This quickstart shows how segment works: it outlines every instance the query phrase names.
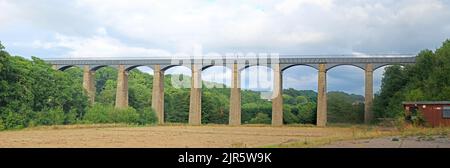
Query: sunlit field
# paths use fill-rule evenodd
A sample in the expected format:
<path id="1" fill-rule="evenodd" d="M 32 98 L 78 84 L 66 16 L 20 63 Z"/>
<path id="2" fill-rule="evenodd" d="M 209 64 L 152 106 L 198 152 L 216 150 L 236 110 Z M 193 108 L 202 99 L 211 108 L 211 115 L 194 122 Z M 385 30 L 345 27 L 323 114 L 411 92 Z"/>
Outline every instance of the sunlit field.
<path id="1" fill-rule="evenodd" d="M 59 126 L 37 127 L 18 130 L 0 131 L 0 147 L 115 147 L 160 147 L 164 148 L 169 147 L 214 147 L 230 147 L 234 148 L 261 147 L 319 147 L 341 141 L 364 139 L 383 137 L 396 136 L 400 138 L 411 136 L 422 136 L 426 137 L 435 135 L 448 137 L 450 128 L 416 128 L 412 127 L 399 129 L 374 126 L 352 125 L 333 125 L 323 128 L 306 125 L 291 125 L 279 127 L 274 127 L 267 125 L 247 125 L 234 127 L 223 125 L 190 126 L 178 124 L 173 124 L 154 126 L 135 126 L 115 124 L 105 124 L 101 125 L 77 125 Z"/>

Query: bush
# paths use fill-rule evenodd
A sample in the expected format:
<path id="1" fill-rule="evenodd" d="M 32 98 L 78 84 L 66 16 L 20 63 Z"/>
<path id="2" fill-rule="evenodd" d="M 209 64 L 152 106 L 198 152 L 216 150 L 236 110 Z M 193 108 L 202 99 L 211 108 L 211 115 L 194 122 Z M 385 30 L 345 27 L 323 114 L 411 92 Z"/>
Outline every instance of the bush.
<path id="1" fill-rule="evenodd" d="M 418 110 L 415 114 L 411 115 L 411 121 L 414 126 L 425 126 L 426 121 L 424 117 L 422 112 Z"/>
<path id="2" fill-rule="evenodd" d="M 109 112 L 114 110 L 115 109 L 111 106 L 107 105 L 96 104 L 86 110 L 88 111 L 86 113 L 84 116 L 84 121 L 94 123 L 111 123 L 112 121 L 110 117 L 108 115 Z"/>
<path id="3" fill-rule="evenodd" d="M 54 125 L 63 124 L 65 119 L 64 113 L 62 109 L 61 108 L 57 108 L 55 109 L 45 109 L 40 112 L 37 113 L 36 116 L 35 122 L 31 122 L 34 124 L 41 125 Z"/>
<path id="4" fill-rule="evenodd" d="M 257 113 L 255 117 L 250 120 L 249 123 L 254 124 L 270 124 L 271 122 L 271 120 L 268 114 L 263 113 L 259 112 L 261 113 Z"/>
<path id="5" fill-rule="evenodd" d="M 0 117 L 0 131 L 6 129 L 6 127 L 5 127 L 2 119 Z"/>
<path id="6" fill-rule="evenodd" d="M 145 125 L 146 124 L 153 124 L 157 122 L 158 120 L 158 119 L 156 114 L 152 108 L 144 108 L 144 109 L 140 111 L 139 122 L 139 124 Z"/>
<path id="7" fill-rule="evenodd" d="M 64 123 L 65 124 L 73 124 L 77 122 L 77 118 L 78 112 L 77 114 L 77 109 L 73 109 L 75 108 L 71 109 L 68 113 L 65 114 Z"/>
<path id="8" fill-rule="evenodd" d="M 126 108 L 120 109 L 115 109 L 111 111 L 113 112 L 109 114 L 112 120 L 112 122 L 117 123 L 127 123 L 129 124 L 138 123 L 139 118 L 139 114 L 134 108 L 130 107 Z"/>
<path id="9" fill-rule="evenodd" d="M 139 115 L 134 108 L 130 107 L 122 109 L 116 109 L 111 105 L 106 105 L 96 104 L 92 107 L 88 108 L 88 109 L 84 117 L 84 121 L 90 123 L 128 123 L 130 124 L 135 123 L 139 123 Z"/>
<path id="10" fill-rule="evenodd" d="M 22 114 L 14 112 L 9 112 L 3 121 L 4 128 L 7 129 L 16 129 L 23 128 L 27 126 L 26 117 Z"/>

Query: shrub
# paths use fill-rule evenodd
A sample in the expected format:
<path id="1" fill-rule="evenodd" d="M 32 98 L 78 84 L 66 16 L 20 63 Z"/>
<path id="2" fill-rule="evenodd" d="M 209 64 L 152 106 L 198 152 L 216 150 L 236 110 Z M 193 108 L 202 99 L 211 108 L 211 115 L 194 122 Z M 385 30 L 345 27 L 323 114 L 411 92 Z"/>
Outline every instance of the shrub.
<path id="1" fill-rule="evenodd" d="M 111 120 L 115 123 L 127 123 L 129 124 L 138 123 L 139 117 L 139 115 L 134 108 L 130 107 L 126 107 L 128 108 L 119 109 L 115 109 L 111 111 L 113 113 L 110 113 Z"/>
<path id="2" fill-rule="evenodd" d="M 0 117 L 0 131 L 6 129 L 6 127 L 5 127 L 2 119 Z"/>
<path id="3" fill-rule="evenodd" d="M 131 107 L 120 109 L 115 109 L 112 105 L 108 105 L 96 104 L 92 107 L 88 108 L 83 120 L 88 123 L 125 123 L 132 124 L 139 123 L 140 116 L 139 113 L 137 113 L 135 109 Z"/>
<path id="4" fill-rule="evenodd" d="M 30 122 L 34 124 L 31 125 L 37 124 L 38 125 L 52 125 L 63 124 L 65 118 L 63 110 L 60 108 L 57 108 L 53 109 L 44 109 L 36 114 L 35 122 Z"/>
<path id="5" fill-rule="evenodd" d="M 151 108 L 145 108 L 141 110 L 140 109 L 139 124 L 145 125 L 146 124 L 153 124 L 157 122 L 158 120 L 157 116 L 153 109 Z"/>
<path id="6" fill-rule="evenodd" d="M 255 117 L 250 120 L 249 123 L 254 124 L 261 123 L 266 124 L 270 124 L 271 122 L 271 120 L 268 114 L 263 113 L 259 112 L 260 113 L 257 113 Z"/>
<path id="7" fill-rule="evenodd" d="M 108 113 L 114 110 L 114 109 L 115 108 L 110 105 L 95 104 L 87 110 L 86 114 L 85 114 L 83 119 L 87 122 L 98 123 L 110 123 L 114 122 L 111 120 L 111 118 Z"/>
<path id="8" fill-rule="evenodd" d="M 8 113 L 3 121 L 4 128 L 7 129 L 23 128 L 27 126 L 26 117 L 22 114 L 15 112 L 8 112 Z"/>
<path id="9" fill-rule="evenodd" d="M 77 109 L 74 108 L 72 109 L 67 113 L 65 115 L 64 120 L 64 124 L 73 124 L 77 122 Z"/>
<path id="10" fill-rule="evenodd" d="M 422 112 L 418 110 L 416 113 L 411 115 L 411 121 L 414 126 L 425 126 L 426 121 L 424 117 Z"/>

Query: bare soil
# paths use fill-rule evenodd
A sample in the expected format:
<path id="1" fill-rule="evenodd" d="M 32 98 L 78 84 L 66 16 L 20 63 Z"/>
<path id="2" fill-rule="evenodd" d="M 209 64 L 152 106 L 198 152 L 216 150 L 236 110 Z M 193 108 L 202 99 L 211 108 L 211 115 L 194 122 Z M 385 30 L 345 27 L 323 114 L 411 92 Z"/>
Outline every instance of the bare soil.
<path id="1" fill-rule="evenodd" d="M 335 142 L 331 144 L 322 146 L 324 148 L 450 148 L 450 139 L 446 136 L 429 136 L 425 137 L 421 136 L 413 136 L 409 137 L 403 137 L 405 138 L 397 137 L 387 137 L 370 139 L 362 140 L 352 140 Z"/>

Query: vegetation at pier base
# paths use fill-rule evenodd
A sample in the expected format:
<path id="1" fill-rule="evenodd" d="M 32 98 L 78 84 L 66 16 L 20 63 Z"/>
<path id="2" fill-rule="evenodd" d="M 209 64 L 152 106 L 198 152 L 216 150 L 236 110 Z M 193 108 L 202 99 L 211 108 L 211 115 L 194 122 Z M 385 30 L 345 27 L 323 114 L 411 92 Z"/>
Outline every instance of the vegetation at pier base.
<path id="1" fill-rule="evenodd" d="M 384 75 L 380 92 L 375 95 L 374 104 L 374 109 L 375 117 L 380 118 L 403 118 L 404 111 L 402 105 L 402 101 L 446 101 L 450 100 L 450 40 L 446 40 L 441 47 L 434 51 L 428 50 L 424 50 L 419 53 L 416 59 L 416 64 L 404 66 L 405 67 L 395 66 L 390 66 L 386 68 Z"/>

